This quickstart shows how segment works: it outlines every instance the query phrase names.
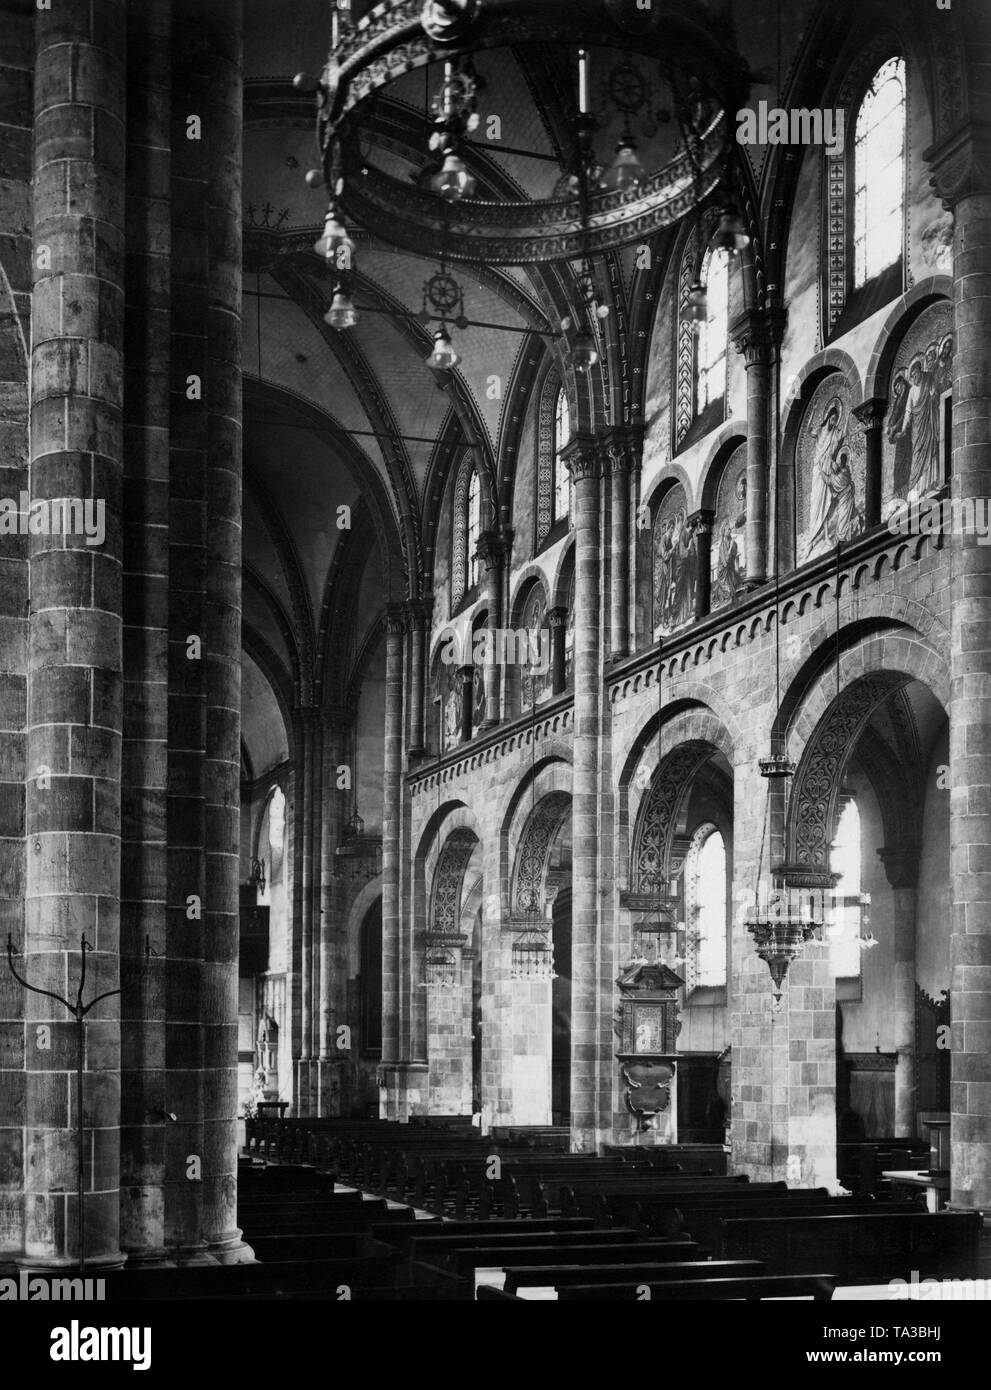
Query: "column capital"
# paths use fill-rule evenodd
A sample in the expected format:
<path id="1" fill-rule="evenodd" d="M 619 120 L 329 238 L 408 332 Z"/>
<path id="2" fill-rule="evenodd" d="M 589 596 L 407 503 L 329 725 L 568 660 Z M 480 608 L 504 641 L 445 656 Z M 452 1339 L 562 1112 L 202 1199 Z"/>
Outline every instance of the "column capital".
<path id="1" fill-rule="evenodd" d="M 922 153 L 931 168 L 930 183 L 945 208 L 952 211 L 957 203 L 970 196 L 991 194 L 991 121 L 972 118 Z"/>
<path id="2" fill-rule="evenodd" d="M 852 413 L 861 425 L 865 432 L 874 429 L 878 429 L 882 426 L 888 404 L 883 398 L 873 397 L 866 400 L 861 404 L 853 408 Z"/>
<path id="3" fill-rule="evenodd" d="M 320 708 L 320 715 L 322 723 L 325 729 L 345 729 L 350 727 L 354 724 L 356 713 L 353 708 L 345 705 L 325 704 Z"/>
<path id="4" fill-rule="evenodd" d="M 602 444 L 603 471 L 614 476 L 634 473 L 640 466 L 642 457 L 642 430 L 615 429 L 606 436 Z"/>
<path id="5" fill-rule="evenodd" d="M 309 746 L 314 736 L 323 723 L 323 712 L 319 707 L 308 705 L 295 705 L 291 711 L 291 725 L 294 742 L 298 741 L 302 743 L 304 749 Z"/>
<path id="6" fill-rule="evenodd" d="M 747 309 L 730 324 L 729 334 L 737 351 L 745 356 L 746 368 L 767 363 L 771 347 L 780 340 L 785 318 L 780 311 Z"/>
<path id="7" fill-rule="evenodd" d="M 877 853 L 884 867 L 889 884 L 893 888 L 907 888 L 917 886 L 921 849 L 919 845 L 896 845 L 896 846 L 878 848 Z"/>
<path id="8" fill-rule="evenodd" d="M 602 473 L 602 441 L 592 436 L 579 434 L 573 437 L 561 452 L 561 456 L 575 483 L 587 479 L 598 479 Z"/>
<path id="9" fill-rule="evenodd" d="M 429 593 L 419 598 L 407 600 L 403 606 L 406 625 L 409 630 L 416 630 L 423 631 L 431 620 L 433 609 L 433 594 Z"/>
<path id="10" fill-rule="evenodd" d="M 711 533 L 712 526 L 715 518 L 714 510 L 707 508 L 701 508 L 686 517 L 686 522 L 692 525 L 696 533 Z"/>
<path id="11" fill-rule="evenodd" d="M 408 615 L 406 605 L 401 603 L 390 603 L 386 608 L 383 620 L 386 632 L 393 635 L 403 635 L 407 629 Z"/>
<path id="12" fill-rule="evenodd" d="M 474 676 L 474 665 L 470 663 L 457 666 L 457 673 L 463 683 L 473 682 Z"/>
<path id="13" fill-rule="evenodd" d="M 557 628 L 566 626 L 568 617 L 568 610 L 562 606 L 556 606 L 547 610 L 546 617 L 548 624 L 551 628 Z"/>
<path id="14" fill-rule="evenodd" d="M 497 530 L 485 530 L 480 533 L 476 548 L 476 554 L 482 561 L 488 570 L 497 569 L 506 558 L 507 548 L 505 537 Z"/>

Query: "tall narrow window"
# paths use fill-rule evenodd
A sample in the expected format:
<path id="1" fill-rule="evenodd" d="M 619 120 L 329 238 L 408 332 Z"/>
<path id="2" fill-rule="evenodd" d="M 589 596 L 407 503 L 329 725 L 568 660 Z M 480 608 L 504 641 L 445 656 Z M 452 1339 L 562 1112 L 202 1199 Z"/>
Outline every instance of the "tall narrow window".
<path id="1" fill-rule="evenodd" d="M 569 516 L 571 507 L 571 480 L 570 473 L 562 457 L 562 453 L 570 438 L 570 414 L 566 392 L 562 387 L 557 394 L 555 409 L 554 434 L 554 520 L 558 521 Z"/>
<path id="2" fill-rule="evenodd" d="M 860 288 L 901 257 L 903 240 L 905 158 L 905 60 L 896 57 L 885 62 L 875 75 L 860 106 L 856 121 L 854 147 L 854 289 Z"/>
<path id="3" fill-rule="evenodd" d="M 834 891 L 839 901 L 829 933 L 831 972 L 838 978 L 859 978 L 861 974 L 861 948 L 859 944 L 861 921 L 860 901 L 862 868 L 861 821 L 856 801 L 851 797 L 847 801 L 840 815 L 830 857 L 830 871 L 838 877 Z"/>
<path id="4" fill-rule="evenodd" d="M 701 414 L 710 403 L 725 395 L 729 294 L 729 263 L 726 251 L 710 249 L 705 256 L 702 271 L 702 282 L 706 289 L 707 310 L 705 319 L 699 329 L 696 352 L 696 414 Z"/>
<path id="5" fill-rule="evenodd" d="M 686 982 L 689 990 L 701 987 L 722 987 L 726 985 L 727 907 L 726 854 L 723 836 L 713 824 L 704 824 L 695 831 L 685 864 L 686 956 Z"/>
<path id="6" fill-rule="evenodd" d="M 476 553 L 480 532 L 480 486 L 477 472 L 473 470 L 469 483 L 467 497 L 466 540 L 466 568 L 469 586 L 477 585 L 479 576 L 479 564 Z"/>

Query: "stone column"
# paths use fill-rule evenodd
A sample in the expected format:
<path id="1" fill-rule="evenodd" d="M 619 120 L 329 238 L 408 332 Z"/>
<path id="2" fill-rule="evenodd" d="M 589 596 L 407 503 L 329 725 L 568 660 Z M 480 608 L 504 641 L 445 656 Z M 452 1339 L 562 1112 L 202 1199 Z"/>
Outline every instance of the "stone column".
<path id="1" fill-rule="evenodd" d="M 165 995 L 162 976 L 166 934 L 166 822 L 169 606 L 168 595 L 171 183 L 171 6 L 168 0 L 149 0 L 149 4 L 128 7 L 127 213 L 130 229 L 125 277 L 124 478 L 124 592 L 123 650 L 125 721 L 122 757 L 121 957 L 122 961 L 121 1245 L 132 1265 L 165 1263 Z M 145 956 L 145 938 L 156 954 Z"/>
<path id="2" fill-rule="evenodd" d="M 853 409 L 853 413 L 863 427 L 865 442 L 865 526 L 869 528 L 879 524 L 881 520 L 883 423 L 887 405 L 886 400 L 872 397 Z"/>
<path id="3" fill-rule="evenodd" d="M 432 610 L 432 600 L 425 599 L 409 603 L 410 647 L 410 743 L 409 752 L 411 756 L 419 756 L 425 752 L 425 704 L 427 630 Z"/>
<path id="4" fill-rule="evenodd" d="M 694 528 L 696 551 L 696 575 L 695 620 L 703 619 L 710 611 L 711 591 L 711 543 L 714 512 L 709 509 L 700 509 L 686 519 Z"/>
<path id="5" fill-rule="evenodd" d="M 611 1119 L 613 981 L 601 979 L 599 950 L 598 895 L 598 760 L 600 725 L 601 656 L 600 635 L 600 496 L 601 458 L 596 440 L 579 434 L 569 445 L 564 455 L 573 480 L 575 544 L 575 654 L 572 824 L 573 828 L 572 1063 L 571 1089 L 573 1149 L 594 1152 Z M 602 1068 L 609 1068 L 608 1091 Z"/>
<path id="6" fill-rule="evenodd" d="M 403 649 L 405 621 L 402 609 L 396 605 L 389 608 L 386 619 L 386 703 L 385 714 L 382 848 L 382 879 L 383 945 L 382 988 L 383 992 L 381 1074 L 381 1113 L 383 1118 L 397 1119 L 403 1117 L 405 1081 L 400 1053 L 401 953 L 400 873 L 402 794 L 403 704 Z"/>
<path id="7" fill-rule="evenodd" d="M 629 654 L 629 589 L 631 556 L 629 540 L 630 532 L 630 507 L 629 484 L 634 462 L 633 444 L 626 440 L 615 438 L 609 442 L 606 452 L 611 477 L 610 600 L 610 659 L 620 661 Z"/>
<path id="8" fill-rule="evenodd" d="M 463 665 L 458 668 L 457 674 L 460 681 L 460 736 L 463 743 L 470 742 L 472 735 L 472 714 L 474 665 Z"/>
<path id="9" fill-rule="evenodd" d="M 891 983 L 891 1009 L 894 1027 L 894 1046 L 896 1051 L 894 1136 L 916 1138 L 915 1016 L 917 879 L 920 856 L 919 847 L 901 848 L 892 847 L 878 850 L 893 892 L 894 952 L 894 977 Z"/>
<path id="10" fill-rule="evenodd" d="M 500 719 L 500 695 L 503 654 L 498 635 L 502 627 L 502 576 L 505 548 L 501 537 L 496 531 L 482 532 L 479 539 L 477 553 L 485 568 L 485 594 L 487 609 L 487 628 L 491 637 L 493 660 L 485 666 L 485 718 L 483 727 L 488 728 L 497 725 Z"/>
<path id="11" fill-rule="evenodd" d="M 951 570 L 950 841 L 952 908 L 951 965 L 951 1205 L 966 1208 L 991 1208 L 991 1092 L 988 1069 L 991 1041 L 991 806 L 986 789 L 991 783 L 991 555 L 978 536 L 954 533 L 949 540 Z M 954 500 L 991 497 L 991 444 L 988 440 L 988 420 L 991 415 L 991 356 L 988 352 L 988 324 L 991 319 L 991 141 L 984 126 L 966 124 L 926 154 L 934 170 L 933 183 L 944 204 L 954 215 L 953 281 L 954 335 L 952 430 L 952 489 Z"/>
<path id="12" fill-rule="evenodd" d="M 756 587 L 765 581 L 767 574 L 768 435 L 768 371 L 770 339 L 767 317 L 758 311 L 748 310 L 733 323 L 730 332 L 737 350 L 745 356 L 747 379 L 747 520 L 746 525 L 747 587 Z"/>
<path id="13" fill-rule="evenodd" d="M 202 1236 L 203 1183 L 187 1179 L 186 1157 L 203 1154 L 203 1012 L 204 904 L 206 900 L 205 828 L 206 666 L 202 649 L 206 632 L 207 506 L 208 430 L 203 398 L 191 398 L 186 386 L 189 375 L 204 381 L 208 371 L 207 321 L 203 307 L 209 300 L 208 171 L 202 142 L 186 140 L 187 114 L 200 114 L 201 97 L 209 82 L 209 59 L 190 5 L 173 7 L 171 145 L 172 240 L 184 250 L 171 258 L 169 294 L 172 306 L 171 359 L 185 369 L 172 374 L 169 421 L 169 666 L 166 830 L 166 938 L 164 958 L 148 962 L 149 986 L 165 990 L 165 1111 L 177 1120 L 163 1121 L 165 1237 L 169 1258 L 180 1263 L 212 1263 Z"/>
<path id="14" fill-rule="evenodd" d="M 8 931 L 17 950 L 24 950 L 26 850 L 24 831 L 27 720 L 26 715 L 29 611 L 29 536 L 14 534 L 0 539 L 0 592 L 3 596 L 4 659 L 0 673 L 0 743 L 5 751 L 0 764 L 0 921 L 0 1030 L 6 1041 L 0 1064 L 0 1166 L 4 1214 L 0 1236 L 0 1262 L 6 1263 L 24 1248 L 24 1197 L 25 1049 L 29 1042 L 24 1026 L 26 996 L 6 969 L 5 946 Z M 29 343 L 27 337 L 33 276 L 32 231 L 29 218 L 19 218 L 16 229 L 8 227 L 2 259 L 8 280 L 4 288 L 5 309 L 23 314 L 24 334 L 11 312 L 0 331 L 5 345 L 0 366 L 0 495 L 10 499 L 28 488 Z M 6 92 L 3 134 L 5 172 L 4 197 L 10 205 L 30 207 L 32 167 L 34 8 L 8 9 L 4 13 L 3 53 L 0 57 L 0 84 Z"/>
<path id="15" fill-rule="evenodd" d="M 547 618 L 551 633 L 552 651 L 552 694 L 556 696 L 564 693 L 566 685 L 566 649 L 565 645 L 568 613 L 564 607 L 555 607 L 548 610 Z"/>
<path id="16" fill-rule="evenodd" d="M 314 1008 L 315 981 L 319 978 L 318 943 L 315 950 L 314 928 L 313 821 L 318 769 L 318 754 L 315 737 L 320 713 L 312 706 L 299 706 L 292 713 L 293 751 L 292 926 L 292 1018 L 298 1020 L 299 1042 L 295 1052 L 293 1112 L 305 1118 L 312 1113 L 311 1073 L 318 1052 L 316 1018 Z"/>
<path id="17" fill-rule="evenodd" d="M 35 107 L 30 489 L 32 499 L 82 498 L 103 515 L 106 533 L 101 545 L 82 534 L 61 534 L 67 520 L 31 537 L 26 814 L 25 948 L 19 965 L 32 982 L 62 993 L 78 979 L 82 934 L 94 948 L 87 962 L 87 994 L 118 987 L 122 693 L 121 499 L 124 293 L 125 7 L 119 0 L 93 2 L 35 12 Z M 77 1243 L 74 1081 L 77 1030 L 61 1004 L 31 993 L 26 999 L 25 1254 L 33 1265 L 60 1267 L 74 1259 Z M 98 1005 L 87 1021 L 85 1095 L 89 1154 L 85 1183 L 86 1263 L 96 1268 L 123 1263 L 119 1242 L 119 1132 L 120 1076 L 119 1001 L 115 996 Z M 40 1023 L 50 1026 L 50 1048 L 42 1048 Z"/>
<path id="18" fill-rule="evenodd" d="M 352 1038 L 357 1038 L 357 1020 L 350 1018 L 347 1009 L 348 954 L 346 897 L 336 876 L 335 851 L 342 838 L 347 807 L 346 792 L 337 789 L 337 768 L 347 762 L 346 749 L 349 731 L 354 721 L 353 711 L 340 707 L 324 707 L 321 712 L 322 730 L 322 772 L 321 777 L 323 812 L 321 827 L 318 998 L 318 1076 L 317 1115 L 334 1116 L 350 1113 L 349 1066 L 355 1052 L 338 1047 L 338 1026 L 350 1026 Z"/>
<path id="19" fill-rule="evenodd" d="M 211 0 L 197 9 L 198 20 L 209 32 L 210 74 L 203 124 L 209 178 L 208 227 L 209 258 L 208 371 L 205 398 L 208 411 L 206 680 L 207 684 L 206 797 L 206 897 L 203 988 L 204 1076 L 203 1227 L 209 1254 L 225 1265 L 254 1258 L 242 1241 L 236 1211 L 241 692 L 242 331 L 241 327 L 242 109 L 243 102 L 241 5 L 238 0 Z"/>

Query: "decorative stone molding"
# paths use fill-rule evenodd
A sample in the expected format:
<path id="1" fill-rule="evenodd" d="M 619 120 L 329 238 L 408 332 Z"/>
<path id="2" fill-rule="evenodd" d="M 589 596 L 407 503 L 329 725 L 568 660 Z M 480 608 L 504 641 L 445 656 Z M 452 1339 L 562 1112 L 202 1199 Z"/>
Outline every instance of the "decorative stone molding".
<path id="1" fill-rule="evenodd" d="M 882 862 L 889 884 L 893 888 L 913 888 L 917 885 L 921 854 L 921 845 L 909 845 L 907 846 L 883 847 L 878 849 L 877 853 Z"/>
<path id="2" fill-rule="evenodd" d="M 476 555 L 483 563 L 488 571 L 500 567 L 505 557 L 507 549 L 505 538 L 499 532 L 489 530 L 480 533 L 476 549 Z"/>
<path id="3" fill-rule="evenodd" d="M 872 397 L 861 404 L 853 407 L 852 413 L 866 432 L 872 430 L 881 428 L 888 408 L 888 401 L 878 397 Z"/>
<path id="4" fill-rule="evenodd" d="M 783 322 L 783 315 L 748 309 L 730 324 L 729 335 L 737 351 L 744 356 L 747 368 L 768 363 L 771 346 L 779 338 Z"/>
<path id="5" fill-rule="evenodd" d="M 923 156 L 932 167 L 931 185 L 945 208 L 952 211 L 961 200 L 970 196 L 991 194 L 991 123 L 974 118 L 925 151 Z"/>
<path id="6" fill-rule="evenodd" d="M 602 476 L 603 456 L 601 441 L 586 435 L 575 435 L 561 453 L 562 458 L 570 472 L 574 483 L 590 478 L 597 479 Z"/>

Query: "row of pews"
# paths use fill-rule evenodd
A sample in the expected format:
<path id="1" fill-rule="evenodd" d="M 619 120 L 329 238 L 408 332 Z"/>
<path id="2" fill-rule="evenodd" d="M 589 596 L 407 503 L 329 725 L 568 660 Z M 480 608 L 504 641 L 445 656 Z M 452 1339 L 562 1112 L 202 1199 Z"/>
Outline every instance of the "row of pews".
<path id="1" fill-rule="evenodd" d="M 239 1165 L 238 1219 L 256 1262 L 223 1269 L 197 1264 L 198 1251 L 187 1251 L 181 1268 L 127 1268 L 106 1273 L 109 1300 L 529 1301 L 535 1298 L 575 1301 L 830 1298 L 838 1284 L 882 1284 L 918 1269 L 926 1278 L 974 1275 L 981 1218 L 977 1213 L 928 1213 L 920 1201 L 857 1195 L 845 1197 L 727 1174 L 723 1149 L 701 1146 L 611 1150 L 600 1157 L 562 1152 L 559 1134 L 509 1128 L 484 1138 L 462 1122 L 397 1126 L 383 1121 L 268 1121 L 253 1133 Z"/>
<path id="2" fill-rule="evenodd" d="M 536 1297 L 575 1300 L 830 1298 L 837 1284 L 883 1283 L 921 1269 L 928 1278 L 974 1274 L 981 1219 L 978 1213 L 928 1213 L 920 1200 L 895 1201 L 874 1195 L 832 1196 L 823 1189 L 790 1189 L 783 1183 L 757 1183 L 725 1172 L 725 1151 L 715 1146 L 672 1146 L 661 1149 L 614 1149 L 599 1157 L 561 1152 L 560 1137 L 510 1129 L 483 1137 L 463 1124 L 397 1125 L 382 1121 L 268 1121 L 250 1136 L 240 1221 L 260 1261 L 273 1268 L 285 1296 L 340 1298 L 334 1289 L 345 1285 L 351 1298 L 396 1297 L 524 1301 Z M 362 1193 L 333 1187 L 335 1178 Z M 302 1150 L 310 1156 L 305 1166 L 295 1160 Z M 366 1261 L 345 1269 L 339 1261 Z"/>

